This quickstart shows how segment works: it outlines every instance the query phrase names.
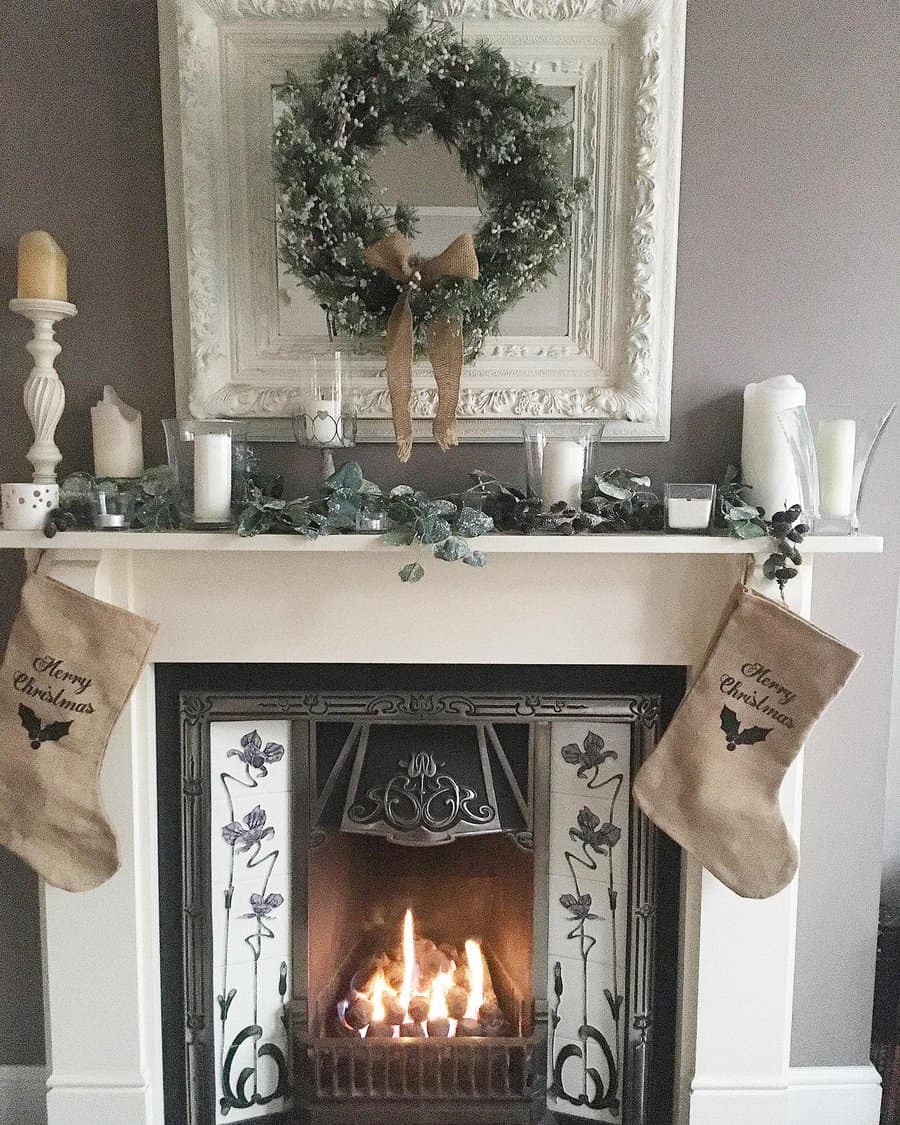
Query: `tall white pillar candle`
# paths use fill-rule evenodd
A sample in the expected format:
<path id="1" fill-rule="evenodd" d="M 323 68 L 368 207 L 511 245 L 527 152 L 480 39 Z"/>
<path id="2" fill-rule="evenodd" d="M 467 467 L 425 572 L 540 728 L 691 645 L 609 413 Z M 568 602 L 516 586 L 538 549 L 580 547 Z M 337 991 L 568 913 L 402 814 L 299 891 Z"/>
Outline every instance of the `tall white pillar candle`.
<path id="1" fill-rule="evenodd" d="M 144 468 L 142 441 L 142 413 L 122 402 L 112 386 L 104 386 L 102 401 L 91 408 L 91 416 L 95 475 L 101 477 L 135 478 L 142 475 Z"/>
<path id="2" fill-rule="evenodd" d="M 853 501 L 853 484 L 856 438 L 856 422 L 850 419 L 837 419 L 819 422 L 816 430 L 815 443 L 818 471 L 820 502 L 820 515 L 828 517 L 846 517 L 850 515 Z"/>
<path id="3" fill-rule="evenodd" d="M 792 376 L 777 376 L 761 382 L 747 385 L 744 392 L 741 467 L 744 481 L 753 487 L 749 502 L 763 507 L 768 516 L 801 500 L 800 487 L 792 455 L 778 416 L 779 412 L 806 404 L 806 389 Z"/>
<path id="4" fill-rule="evenodd" d="M 541 488 L 543 505 L 547 507 L 564 500 L 568 507 L 580 509 L 585 454 L 583 445 L 578 440 L 564 439 L 548 439 L 544 445 L 541 470 Z"/>
<path id="5" fill-rule="evenodd" d="M 232 443 L 230 433 L 196 433 L 194 441 L 194 520 L 199 523 L 228 523 L 231 519 L 232 476 Z"/>

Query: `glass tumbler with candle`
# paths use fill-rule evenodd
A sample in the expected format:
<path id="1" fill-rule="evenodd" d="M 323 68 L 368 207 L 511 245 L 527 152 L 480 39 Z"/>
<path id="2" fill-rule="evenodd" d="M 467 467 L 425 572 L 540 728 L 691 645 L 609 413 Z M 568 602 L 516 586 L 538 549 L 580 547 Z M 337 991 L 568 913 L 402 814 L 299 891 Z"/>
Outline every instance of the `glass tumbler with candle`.
<path id="1" fill-rule="evenodd" d="M 293 418 L 293 427 L 296 440 L 302 446 L 316 448 L 322 450 L 322 476 L 326 479 L 334 470 L 333 449 L 354 447 L 356 440 L 357 417 L 353 384 L 352 356 L 346 349 L 332 349 L 322 353 L 311 353 L 303 357 L 299 373 L 301 386 L 300 403 L 301 409 Z"/>
<path id="2" fill-rule="evenodd" d="M 708 531 L 712 518 L 716 489 L 715 484 L 703 483 L 666 483 L 665 488 L 665 523 L 667 531 L 674 533 L 704 533 Z"/>
<path id="3" fill-rule="evenodd" d="M 101 480 L 96 483 L 91 496 L 91 515 L 93 527 L 98 530 L 128 530 L 131 525 L 135 504 L 135 494 L 132 482 L 125 482 L 121 485 L 114 480 Z"/>
<path id="4" fill-rule="evenodd" d="M 580 509 L 583 489 L 591 480 L 597 468 L 599 446 L 605 426 L 605 420 L 585 420 L 570 422 L 539 422 L 524 424 L 523 429 L 526 457 L 526 479 L 529 493 L 540 497 L 545 511 L 562 501 L 569 508 Z"/>
<path id="5" fill-rule="evenodd" d="M 801 406 L 782 411 L 779 416 L 794 462 L 801 490 L 801 503 L 806 519 L 815 534 L 856 534 L 859 529 L 859 509 L 868 470 L 877 447 L 895 410 L 896 403 L 888 407 L 862 412 L 853 407 Z"/>
<path id="6" fill-rule="evenodd" d="M 185 523 L 197 529 L 227 528 L 234 525 L 235 507 L 240 498 L 241 468 L 245 463 L 246 424 L 231 420 L 209 419 L 202 420 L 182 419 L 168 419 L 163 422 L 166 438 L 169 467 L 177 484 L 181 514 Z"/>

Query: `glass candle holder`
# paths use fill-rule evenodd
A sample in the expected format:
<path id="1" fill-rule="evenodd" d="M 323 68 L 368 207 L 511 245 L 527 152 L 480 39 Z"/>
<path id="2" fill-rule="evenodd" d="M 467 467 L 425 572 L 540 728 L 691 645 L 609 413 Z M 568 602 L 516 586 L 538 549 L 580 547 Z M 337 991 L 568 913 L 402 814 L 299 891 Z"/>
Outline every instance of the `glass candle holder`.
<path id="1" fill-rule="evenodd" d="M 526 477 L 528 492 L 541 498 L 544 511 L 563 501 L 568 508 L 580 509 L 584 486 L 590 482 L 597 468 L 599 448 L 606 420 L 586 420 L 575 422 L 550 422 L 530 423 L 523 425 L 526 459 Z"/>
<path id="2" fill-rule="evenodd" d="M 308 355 L 303 358 L 300 374 L 301 392 L 300 396 L 301 410 L 293 418 L 294 435 L 300 445 L 319 448 L 348 448 L 356 444 L 356 416 L 352 377 L 352 359 L 348 351 L 335 350 L 325 353 Z"/>
<path id="3" fill-rule="evenodd" d="M 98 530 L 126 530 L 130 528 L 135 504 L 135 492 L 130 488 L 121 488 L 112 481 L 99 481 L 92 492 L 91 498 L 92 526 Z"/>
<path id="4" fill-rule="evenodd" d="M 709 528 L 712 519 L 716 489 L 716 484 L 700 483 L 666 483 L 665 488 L 665 525 L 667 530 L 676 533 L 705 533 Z"/>
<path id="5" fill-rule="evenodd" d="M 895 410 L 896 403 L 887 408 L 861 412 L 852 408 L 840 409 L 800 406 L 781 412 L 778 417 L 786 436 L 799 481 L 802 505 L 806 520 L 816 534 L 857 534 L 859 529 L 859 508 L 868 471 L 875 451 Z"/>
<path id="6" fill-rule="evenodd" d="M 180 510 L 183 520 L 190 526 L 200 529 L 228 528 L 234 525 L 236 504 L 240 501 L 242 483 L 242 467 L 246 462 L 246 424 L 230 420 L 169 419 L 164 421 L 169 466 L 178 488 Z"/>

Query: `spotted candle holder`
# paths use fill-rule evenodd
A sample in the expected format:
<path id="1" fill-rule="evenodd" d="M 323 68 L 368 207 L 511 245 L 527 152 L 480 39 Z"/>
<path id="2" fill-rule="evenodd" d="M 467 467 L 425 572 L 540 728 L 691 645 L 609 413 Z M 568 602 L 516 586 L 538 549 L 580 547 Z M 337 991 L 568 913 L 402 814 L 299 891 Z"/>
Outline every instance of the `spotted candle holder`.
<path id="1" fill-rule="evenodd" d="M 10 483 L 1 485 L 3 526 L 5 530 L 41 530 L 50 512 L 59 505 L 59 488 L 57 484 L 41 484 L 34 482 L 27 483 Z"/>

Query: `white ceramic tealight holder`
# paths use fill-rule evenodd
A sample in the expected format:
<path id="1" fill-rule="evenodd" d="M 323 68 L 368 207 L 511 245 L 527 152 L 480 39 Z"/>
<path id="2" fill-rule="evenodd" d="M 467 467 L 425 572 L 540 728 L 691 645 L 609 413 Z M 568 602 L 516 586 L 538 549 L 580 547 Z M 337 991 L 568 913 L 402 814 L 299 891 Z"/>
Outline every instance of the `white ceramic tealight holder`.
<path id="1" fill-rule="evenodd" d="M 54 439 L 56 428 L 62 415 L 65 403 L 64 388 L 53 363 L 62 350 L 54 335 L 54 326 L 58 321 L 78 315 L 76 306 L 70 302 L 35 298 L 16 298 L 9 302 L 10 310 L 31 320 L 34 326 L 32 339 L 25 345 L 33 360 L 33 366 L 24 388 L 24 403 L 26 412 L 34 430 L 34 441 L 26 455 L 34 470 L 33 479 L 36 484 L 53 484 L 56 480 L 56 467 L 62 458 Z"/>
<path id="2" fill-rule="evenodd" d="M 59 488 L 57 484 L 42 484 L 35 482 L 22 483 L 6 483 L 1 486 L 3 526 L 5 530 L 41 530 L 50 512 L 59 505 Z"/>

